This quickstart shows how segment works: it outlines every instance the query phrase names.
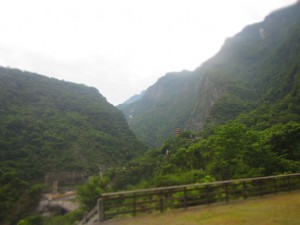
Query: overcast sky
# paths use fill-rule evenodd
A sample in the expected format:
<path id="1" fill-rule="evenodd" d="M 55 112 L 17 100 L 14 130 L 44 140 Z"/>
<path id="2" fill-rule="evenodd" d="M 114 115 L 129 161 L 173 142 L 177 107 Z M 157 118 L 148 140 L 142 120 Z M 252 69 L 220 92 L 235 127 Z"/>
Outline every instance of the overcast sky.
<path id="1" fill-rule="evenodd" d="M 225 39 L 237 33 L 246 25 L 261 21 L 272 11 L 296 2 L 296 0 L 155 0 L 0 0 L 0 65 L 13 67 L 42 74 L 47 76 L 95 87 L 106 97 L 109 102 L 115 105 L 123 102 L 133 95 L 139 93 L 154 83 L 167 72 L 180 71 L 184 69 L 193 70 L 219 50 Z"/>

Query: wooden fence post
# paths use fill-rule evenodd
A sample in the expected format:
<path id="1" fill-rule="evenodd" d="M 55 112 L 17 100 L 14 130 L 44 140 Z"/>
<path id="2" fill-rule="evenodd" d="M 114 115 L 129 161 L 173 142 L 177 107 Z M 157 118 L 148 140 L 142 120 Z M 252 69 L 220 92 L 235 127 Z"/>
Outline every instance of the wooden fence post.
<path id="1" fill-rule="evenodd" d="M 243 196 L 245 200 L 247 197 L 247 188 L 246 183 L 247 182 L 243 181 Z"/>
<path id="2" fill-rule="evenodd" d="M 162 213 L 164 210 L 164 204 L 163 195 L 163 191 L 161 191 L 160 194 L 160 212 Z"/>
<path id="3" fill-rule="evenodd" d="M 136 216 L 136 193 L 134 193 L 133 196 L 133 216 Z"/>
<path id="4" fill-rule="evenodd" d="M 87 212 L 84 212 L 83 219 L 83 224 L 86 224 L 87 222 Z"/>
<path id="5" fill-rule="evenodd" d="M 103 222 L 105 220 L 104 215 L 104 203 L 102 198 L 99 198 L 97 202 L 97 206 L 98 220 L 99 222 Z"/>
<path id="6" fill-rule="evenodd" d="M 263 197 L 266 194 L 272 193 L 276 194 L 282 191 L 291 191 L 296 189 L 300 189 L 300 174 L 293 174 L 291 175 L 286 175 L 263 177 L 250 179 L 230 180 L 222 182 L 215 182 L 203 184 L 175 186 L 171 188 L 154 188 L 146 190 L 142 190 L 125 192 L 110 193 L 104 194 L 97 200 L 97 208 L 94 208 L 89 214 L 85 214 L 81 223 L 86 223 L 89 218 L 94 217 L 96 212 L 97 212 L 98 221 L 101 223 L 109 218 L 113 218 L 118 215 L 123 214 L 130 214 L 134 216 L 139 215 L 140 211 L 147 211 L 149 207 L 151 212 L 154 206 L 155 211 L 160 210 L 161 213 L 170 208 L 176 208 L 179 206 L 186 209 L 190 206 L 190 203 L 201 204 L 209 206 L 212 203 L 223 201 L 227 203 L 232 200 L 231 197 L 235 200 L 235 196 L 246 199 L 250 197 L 257 196 Z M 112 201 L 113 204 L 108 204 L 108 201 Z"/>
<path id="7" fill-rule="evenodd" d="M 263 194 L 262 185 L 262 180 L 259 180 L 259 187 L 260 195 L 262 198 Z"/>
<path id="8" fill-rule="evenodd" d="M 208 207 L 210 203 L 209 198 L 209 187 L 211 186 L 207 185 L 206 186 L 206 200 Z"/>
<path id="9" fill-rule="evenodd" d="M 187 209 L 187 191 L 185 186 L 184 191 L 184 208 Z"/>
<path id="10" fill-rule="evenodd" d="M 277 188 L 277 184 L 276 177 L 274 177 L 273 179 L 274 187 L 274 191 L 276 195 L 278 191 Z"/>
<path id="11" fill-rule="evenodd" d="M 229 198 L 228 187 L 228 183 L 226 183 L 225 186 L 225 191 L 226 199 L 226 203 L 228 203 Z"/>

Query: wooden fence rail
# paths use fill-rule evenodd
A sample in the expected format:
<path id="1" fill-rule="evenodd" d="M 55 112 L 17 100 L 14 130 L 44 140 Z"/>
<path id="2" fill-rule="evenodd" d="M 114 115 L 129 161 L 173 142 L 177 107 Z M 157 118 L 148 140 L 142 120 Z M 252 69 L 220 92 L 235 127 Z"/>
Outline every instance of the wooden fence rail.
<path id="1" fill-rule="evenodd" d="M 135 216 L 142 214 L 156 212 L 163 212 L 170 209 L 183 208 L 187 209 L 189 207 L 203 205 L 208 205 L 219 202 L 226 202 L 258 196 L 262 196 L 270 194 L 276 194 L 279 192 L 290 191 L 300 189 L 300 174 L 294 174 L 274 176 L 264 177 L 249 179 L 229 180 L 227 181 L 188 185 L 166 187 L 140 190 L 102 194 L 101 198 L 98 199 L 97 210 L 94 209 L 94 213 L 97 213 L 97 220 L 101 222 L 107 220 L 114 218 L 119 218 L 123 216 Z"/>

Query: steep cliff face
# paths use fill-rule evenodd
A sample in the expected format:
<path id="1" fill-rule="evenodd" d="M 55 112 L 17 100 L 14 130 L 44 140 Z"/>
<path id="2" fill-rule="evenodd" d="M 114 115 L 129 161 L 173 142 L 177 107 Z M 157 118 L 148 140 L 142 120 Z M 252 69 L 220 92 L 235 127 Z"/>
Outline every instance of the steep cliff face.
<path id="1" fill-rule="evenodd" d="M 193 130 L 199 130 L 203 128 L 204 126 L 205 121 L 209 114 L 211 108 L 216 102 L 218 100 L 224 95 L 226 88 L 226 83 L 220 82 L 217 83 L 213 76 L 205 76 L 199 87 L 198 96 L 197 100 L 196 101 L 188 124 L 186 128 Z"/>
<path id="2" fill-rule="evenodd" d="M 222 123 L 234 118 L 242 113 L 248 112 L 258 107 L 262 104 L 273 104 L 289 95 L 291 90 L 295 88 L 296 81 L 298 76 L 299 67 L 300 15 L 300 5 L 298 4 L 275 12 L 268 16 L 263 22 L 248 26 L 241 32 L 234 37 L 227 40 L 218 54 L 198 69 L 204 71 L 203 80 L 199 87 L 199 92 L 194 110 L 190 122 L 189 127 L 195 130 L 201 129 L 206 125 L 212 125 Z"/>
<path id="3" fill-rule="evenodd" d="M 273 105 L 291 95 L 292 90 L 297 90 L 296 84 L 299 78 L 300 30 L 300 4 L 295 5 L 273 12 L 263 22 L 247 26 L 239 33 L 233 37 L 226 40 L 222 48 L 217 54 L 194 71 L 185 75 L 181 74 L 165 76 L 146 91 L 145 96 L 137 102 L 130 105 L 125 109 L 121 108 L 127 117 L 131 128 L 139 138 L 149 143 L 159 144 L 164 138 L 173 134 L 176 126 L 183 129 L 198 131 L 205 127 L 223 123 L 238 116 L 243 113 L 247 113 L 263 105 Z M 159 118 L 163 119 L 155 122 Z"/>
<path id="4" fill-rule="evenodd" d="M 138 137 L 141 140 L 150 146 L 155 146 L 159 144 L 169 137 L 175 135 L 175 129 L 185 127 L 185 123 L 191 116 L 192 110 L 196 100 L 197 91 L 201 78 L 193 72 L 185 71 L 175 73 L 170 73 L 161 78 L 153 85 L 146 90 L 142 98 L 138 101 L 132 104 L 127 104 L 119 105 L 118 108 L 122 110 L 125 115 L 130 127 Z"/>

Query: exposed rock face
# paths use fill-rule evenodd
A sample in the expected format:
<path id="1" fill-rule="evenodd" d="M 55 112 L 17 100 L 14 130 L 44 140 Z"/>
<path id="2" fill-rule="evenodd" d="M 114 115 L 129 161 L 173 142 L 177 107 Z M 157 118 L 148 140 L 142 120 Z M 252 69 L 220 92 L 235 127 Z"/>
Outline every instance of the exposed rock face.
<path id="1" fill-rule="evenodd" d="M 167 137 L 173 136 L 176 128 L 198 131 L 207 126 L 224 123 L 229 120 L 234 119 L 242 113 L 246 113 L 265 103 L 270 104 L 284 98 L 295 88 L 300 60 L 299 52 L 300 34 L 300 4 L 295 5 L 276 11 L 268 16 L 263 22 L 247 26 L 239 33 L 233 37 L 226 40 L 222 48 L 217 54 L 194 71 L 168 74 L 157 81 L 154 85 L 147 89 L 143 97 L 138 101 L 125 107 L 120 108 L 127 117 L 130 127 L 140 139 L 151 145 L 159 145 Z"/>

